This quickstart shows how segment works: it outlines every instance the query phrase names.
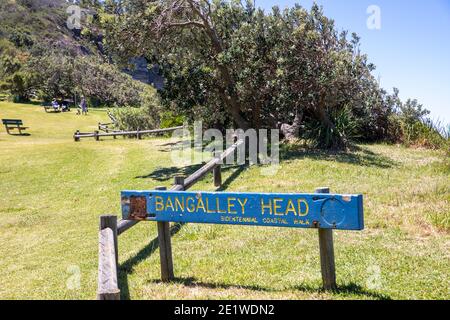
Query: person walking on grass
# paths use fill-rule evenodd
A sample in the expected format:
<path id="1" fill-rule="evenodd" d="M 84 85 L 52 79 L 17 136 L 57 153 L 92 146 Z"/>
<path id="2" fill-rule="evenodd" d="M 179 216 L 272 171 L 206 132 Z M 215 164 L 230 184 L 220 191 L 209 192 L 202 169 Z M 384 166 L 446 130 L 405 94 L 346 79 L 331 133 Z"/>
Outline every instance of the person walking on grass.
<path id="1" fill-rule="evenodd" d="M 82 96 L 80 105 L 82 114 L 87 115 L 88 109 L 87 103 L 85 98 L 86 97 Z"/>

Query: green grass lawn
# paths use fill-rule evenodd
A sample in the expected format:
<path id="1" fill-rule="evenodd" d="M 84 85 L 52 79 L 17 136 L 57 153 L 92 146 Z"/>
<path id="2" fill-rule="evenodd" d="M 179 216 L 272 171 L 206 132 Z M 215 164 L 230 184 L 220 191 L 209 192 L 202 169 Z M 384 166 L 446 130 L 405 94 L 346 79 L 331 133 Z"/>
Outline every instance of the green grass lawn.
<path id="1" fill-rule="evenodd" d="M 156 225 L 150 222 L 142 222 L 119 237 L 120 285 L 123 298 L 138 299 L 267 299 L 450 299 L 450 206 L 449 161 L 443 152 L 382 145 L 361 145 L 360 150 L 345 154 L 333 154 L 283 150 L 280 171 L 274 176 L 262 176 L 260 167 L 228 167 L 223 170 L 224 189 L 231 191 L 309 192 L 320 186 L 327 186 L 336 193 L 364 193 L 366 229 L 361 232 L 334 232 L 338 291 L 331 293 L 320 291 L 321 283 L 317 230 L 188 224 L 177 229 L 172 239 L 174 267 L 177 280 L 167 284 L 160 282 L 159 253 L 155 245 Z M 28 128 L 29 136 L 10 136 L 1 128 L 0 140 L 0 299 L 94 299 L 96 295 L 98 236 L 98 216 L 109 213 L 120 214 L 120 191 L 124 189 L 150 189 L 160 185 L 170 186 L 174 175 L 191 173 L 192 168 L 179 168 L 171 165 L 169 138 L 150 138 L 142 140 L 106 138 L 99 142 L 89 139 L 74 143 L 72 135 L 75 130 L 94 131 L 99 121 L 107 121 L 105 110 L 94 110 L 87 116 L 76 116 L 75 112 L 60 114 L 46 113 L 38 106 L 0 102 L 0 118 L 20 118 Z M 193 190 L 214 190 L 210 176 L 194 186 Z"/>

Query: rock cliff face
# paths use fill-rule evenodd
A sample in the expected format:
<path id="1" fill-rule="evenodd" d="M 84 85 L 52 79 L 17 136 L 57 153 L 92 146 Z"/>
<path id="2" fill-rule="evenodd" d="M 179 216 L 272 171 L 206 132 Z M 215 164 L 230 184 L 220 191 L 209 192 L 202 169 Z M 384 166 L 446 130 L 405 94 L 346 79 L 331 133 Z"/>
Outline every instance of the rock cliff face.
<path id="1" fill-rule="evenodd" d="M 0 60 L 2 56 L 2 44 L 13 46 L 26 57 L 43 48 L 56 49 L 74 56 L 79 55 L 87 56 L 92 55 L 104 58 L 108 54 L 104 51 L 102 32 L 95 27 L 87 28 L 88 32 L 83 34 L 82 29 L 72 28 L 67 23 L 72 13 L 66 10 L 74 1 L 60 0 L 0 0 Z M 164 81 L 159 74 L 158 66 L 149 65 L 146 59 L 138 57 L 129 62 L 135 67 L 123 71 L 131 75 L 134 79 L 153 86 L 159 90 L 163 89 Z M 92 9 L 83 8 L 83 15 L 95 16 L 96 12 Z"/>
<path id="2" fill-rule="evenodd" d="M 71 2 L 64 0 L 0 0 L 0 40 L 7 41 L 23 52 L 30 51 L 34 48 L 49 48 L 67 51 L 73 54 L 86 55 L 103 55 L 101 44 L 101 36 L 94 34 L 84 37 L 81 34 L 81 29 L 77 29 L 68 23 L 73 15 L 73 13 L 67 11 Z M 96 12 L 89 9 L 83 9 L 84 14 L 93 14 Z"/>
<path id="3" fill-rule="evenodd" d="M 157 65 L 149 65 L 145 58 L 139 57 L 140 58 L 135 58 L 130 61 L 134 67 L 130 69 L 125 70 L 125 72 L 131 75 L 134 79 L 153 86 L 159 90 L 163 89 L 164 84 L 164 80 L 159 74 L 159 69 Z"/>

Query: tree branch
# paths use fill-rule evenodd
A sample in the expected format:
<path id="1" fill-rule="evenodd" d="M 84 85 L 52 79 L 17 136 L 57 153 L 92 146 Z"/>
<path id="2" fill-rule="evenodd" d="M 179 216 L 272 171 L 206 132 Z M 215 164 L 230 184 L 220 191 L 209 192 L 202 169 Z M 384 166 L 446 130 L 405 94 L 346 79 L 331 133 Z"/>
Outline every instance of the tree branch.
<path id="1" fill-rule="evenodd" d="M 188 21 L 184 22 L 174 22 L 167 24 L 168 29 L 169 28 L 174 27 L 180 27 L 195 26 L 199 27 L 204 28 L 204 24 L 198 21 Z"/>

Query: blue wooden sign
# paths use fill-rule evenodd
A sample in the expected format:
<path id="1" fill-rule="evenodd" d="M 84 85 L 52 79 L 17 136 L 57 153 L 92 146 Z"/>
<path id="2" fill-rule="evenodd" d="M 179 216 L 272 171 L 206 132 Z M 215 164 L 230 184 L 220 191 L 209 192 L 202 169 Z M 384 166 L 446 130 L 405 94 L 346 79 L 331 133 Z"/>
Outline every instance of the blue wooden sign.
<path id="1" fill-rule="evenodd" d="M 121 195 L 122 215 L 125 220 L 139 220 L 223 224 L 308 228 L 318 228 L 348 230 L 360 230 L 364 229 L 363 218 L 363 204 L 362 195 L 314 194 L 264 193 L 198 192 L 150 190 L 151 191 L 123 191 Z"/>

